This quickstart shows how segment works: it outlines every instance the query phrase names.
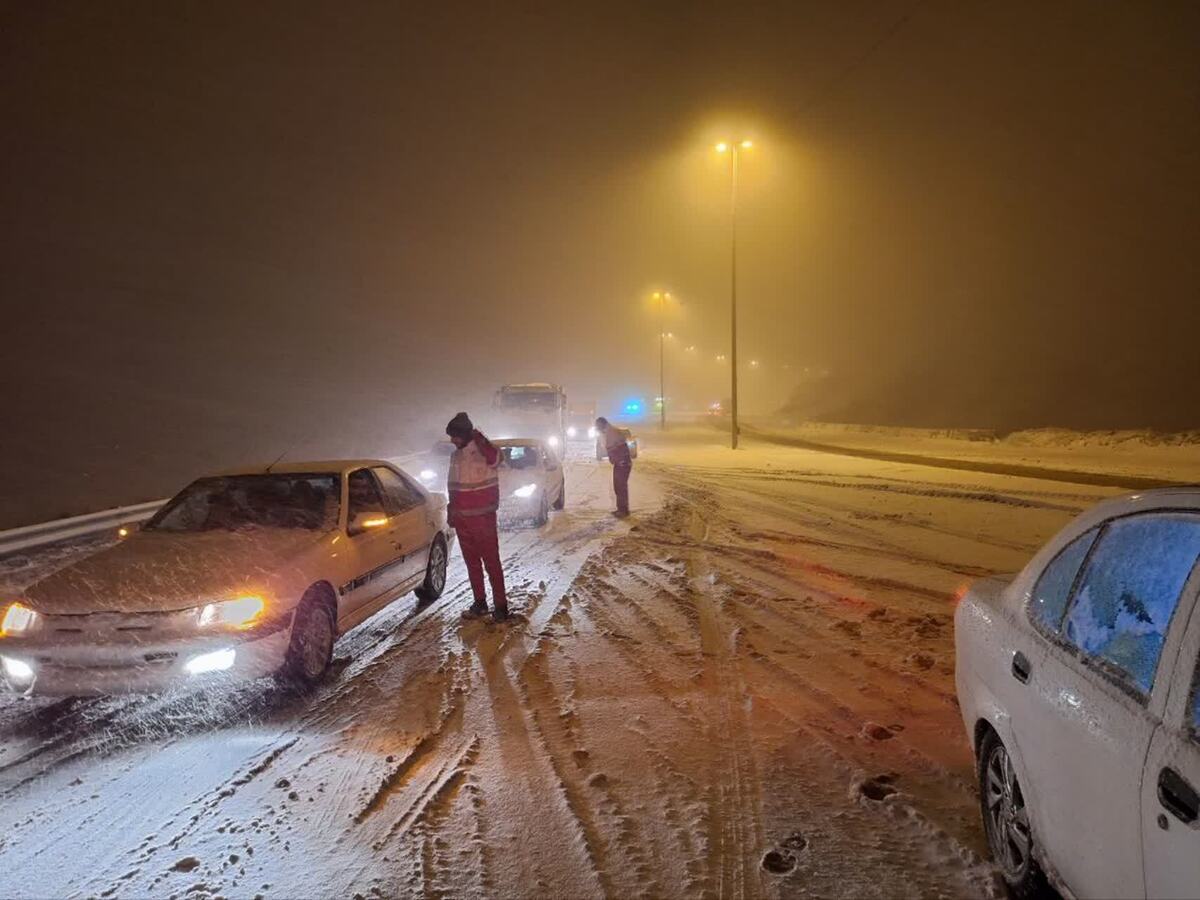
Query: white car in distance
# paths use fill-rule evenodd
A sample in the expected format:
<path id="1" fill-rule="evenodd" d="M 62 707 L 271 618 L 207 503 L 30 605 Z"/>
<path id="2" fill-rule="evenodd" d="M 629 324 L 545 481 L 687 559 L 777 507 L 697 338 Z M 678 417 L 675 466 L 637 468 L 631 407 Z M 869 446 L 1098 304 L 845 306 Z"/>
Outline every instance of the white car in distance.
<path id="1" fill-rule="evenodd" d="M 157 690 L 213 678 L 246 680 L 272 674 L 303 684 L 317 681 L 328 671 L 336 638 L 410 590 L 433 600 L 444 590 L 450 540 L 444 497 L 429 494 L 404 472 L 379 459 L 299 463 L 234 471 L 195 480 L 123 541 L 47 576 L 16 597 L 0 599 L 0 676 L 7 688 L 18 693 L 69 696 Z"/>
<path id="2" fill-rule="evenodd" d="M 565 477 L 561 460 L 548 443 L 538 439 L 524 438 L 506 438 L 493 442 L 503 456 L 499 469 L 500 497 L 499 518 L 505 522 L 529 520 L 540 526 L 548 521 L 550 509 L 561 510 L 565 507 Z"/>
<path id="3" fill-rule="evenodd" d="M 1085 897 L 1200 897 L 1200 618 L 1197 604 L 1200 582 L 1200 487 L 1151 491 L 1104 502 L 1071 522 L 1016 577 L 981 580 L 971 587 L 956 608 L 956 674 L 958 701 L 977 760 L 982 814 L 990 849 L 1010 887 L 1021 897 L 1035 893 L 1043 873 L 1063 892 Z"/>

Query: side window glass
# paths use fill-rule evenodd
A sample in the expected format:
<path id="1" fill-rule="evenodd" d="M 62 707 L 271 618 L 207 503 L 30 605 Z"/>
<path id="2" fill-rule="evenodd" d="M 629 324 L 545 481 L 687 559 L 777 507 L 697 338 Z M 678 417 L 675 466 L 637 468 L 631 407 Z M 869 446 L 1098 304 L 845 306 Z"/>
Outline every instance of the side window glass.
<path id="1" fill-rule="evenodd" d="M 1200 740 L 1200 662 L 1198 662 L 1196 671 L 1193 677 L 1190 723 L 1191 734 L 1194 739 Z"/>
<path id="2" fill-rule="evenodd" d="M 1031 617 L 1044 629 L 1055 634 L 1059 632 L 1069 597 L 1077 575 L 1099 531 L 1094 529 L 1078 537 L 1069 544 L 1044 568 L 1033 589 L 1029 609 Z"/>
<path id="3" fill-rule="evenodd" d="M 397 473 L 387 468 L 377 467 L 372 470 L 378 479 L 383 488 L 390 516 L 412 509 L 420 503 L 422 499 L 421 495 L 413 490 Z"/>
<path id="4" fill-rule="evenodd" d="M 348 513 L 348 522 L 353 523 L 357 516 L 366 513 L 388 512 L 375 481 L 368 470 L 360 469 L 350 474 L 348 481 L 349 494 Z"/>
<path id="5" fill-rule="evenodd" d="M 1094 549 L 1082 574 L 1064 625 L 1065 636 L 1090 656 L 1106 662 L 1111 670 L 1143 695 L 1149 695 L 1169 625 L 1183 587 L 1200 556 L 1200 517 L 1166 514 L 1133 516 L 1111 522 Z"/>

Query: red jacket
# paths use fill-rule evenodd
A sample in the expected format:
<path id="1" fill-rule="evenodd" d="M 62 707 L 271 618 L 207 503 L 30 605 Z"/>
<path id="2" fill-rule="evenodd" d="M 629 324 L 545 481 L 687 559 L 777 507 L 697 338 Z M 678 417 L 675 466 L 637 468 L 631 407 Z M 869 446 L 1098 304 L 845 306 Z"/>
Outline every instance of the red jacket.
<path id="1" fill-rule="evenodd" d="M 501 458 L 500 451 L 476 429 L 471 442 L 464 447 L 456 449 L 451 456 L 448 479 L 449 505 L 449 524 L 454 525 L 459 518 L 495 514 L 499 505 L 499 485 L 498 468 Z"/>

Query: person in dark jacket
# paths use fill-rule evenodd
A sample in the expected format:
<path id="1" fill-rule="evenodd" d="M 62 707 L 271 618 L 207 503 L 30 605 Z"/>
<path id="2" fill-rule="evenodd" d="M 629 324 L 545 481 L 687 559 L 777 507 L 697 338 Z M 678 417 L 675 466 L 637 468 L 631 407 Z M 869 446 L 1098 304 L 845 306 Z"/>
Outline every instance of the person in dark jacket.
<path id="1" fill-rule="evenodd" d="M 629 515 L 629 504 L 628 483 L 632 468 L 632 458 L 625 436 L 619 428 L 613 425 L 605 417 L 598 417 L 595 422 L 598 437 L 606 451 L 609 460 L 613 467 L 613 485 L 617 508 L 614 513 L 617 517 L 625 517 Z"/>
<path id="2" fill-rule="evenodd" d="M 448 479 L 449 504 L 448 523 L 455 528 L 467 569 L 474 598 L 474 604 L 463 614 L 465 618 L 483 617 L 488 613 L 484 580 L 485 569 L 491 586 L 495 622 L 508 619 L 508 611 L 504 575 L 499 551 L 497 513 L 499 505 L 499 484 L 498 469 L 501 459 L 500 451 L 480 432 L 476 430 L 465 412 L 460 412 L 447 425 L 446 432 L 456 448 L 451 456 Z"/>

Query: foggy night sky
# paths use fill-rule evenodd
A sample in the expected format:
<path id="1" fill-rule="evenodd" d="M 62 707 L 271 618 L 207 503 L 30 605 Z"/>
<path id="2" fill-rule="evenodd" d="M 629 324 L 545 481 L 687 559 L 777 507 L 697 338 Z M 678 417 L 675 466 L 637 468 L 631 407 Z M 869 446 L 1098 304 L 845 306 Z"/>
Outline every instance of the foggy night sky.
<path id="1" fill-rule="evenodd" d="M 741 353 L 771 365 L 770 388 L 747 381 L 743 404 L 762 413 L 776 409 L 792 387 L 781 365 L 827 367 L 831 374 L 802 411 L 834 420 L 945 426 L 1199 427 L 1200 327 L 1200 4 L 1163 2 L 1005 3 L 932 1 L 761 4 L 0 3 L 1 233 L 0 526 L 170 493 L 204 469 L 277 456 L 399 453 L 416 417 L 442 422 L 460 408 L 477 409 L 501 381 L 554 379 L 603 406 L 656 389 L 656 327 L 647 293 L 665 287 L 686 302 L 669 325 L 708 359 L 728 348 L 728 173 L 711 148 L 719 137 L 752 136 L 758 145 L 743 158 L 740 239 Z M 722 396 L 713 370 L 672 358 L 670 371 L 704 399 Z"/>

